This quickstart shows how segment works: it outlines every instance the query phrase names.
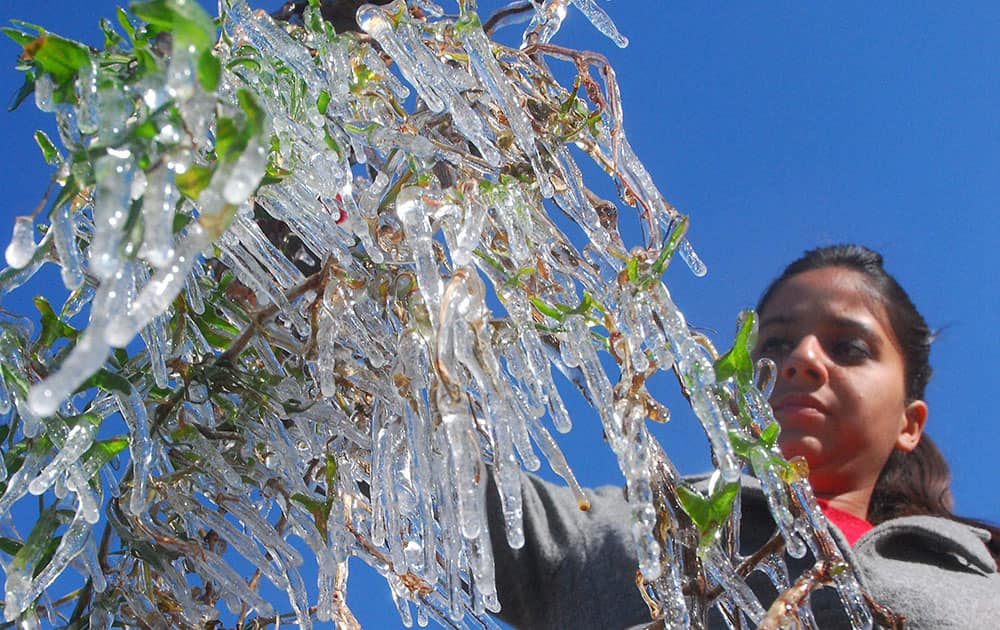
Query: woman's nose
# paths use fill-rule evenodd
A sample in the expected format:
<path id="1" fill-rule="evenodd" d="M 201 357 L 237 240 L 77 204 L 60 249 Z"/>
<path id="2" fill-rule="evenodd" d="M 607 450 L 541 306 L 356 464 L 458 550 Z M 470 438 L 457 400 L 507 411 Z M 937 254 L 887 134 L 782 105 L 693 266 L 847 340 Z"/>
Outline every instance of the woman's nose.
<path id="1" fill-rule="evenodd" d="M 780 367 L 780 374 L 782 378 L 792 381 L 806 379 L 820 384 L 825 383 L 828 376 L 827 370 L 823 359 L 823 351 L 818 339 L 812 335 L 804 336 L 785 358 Z"/>

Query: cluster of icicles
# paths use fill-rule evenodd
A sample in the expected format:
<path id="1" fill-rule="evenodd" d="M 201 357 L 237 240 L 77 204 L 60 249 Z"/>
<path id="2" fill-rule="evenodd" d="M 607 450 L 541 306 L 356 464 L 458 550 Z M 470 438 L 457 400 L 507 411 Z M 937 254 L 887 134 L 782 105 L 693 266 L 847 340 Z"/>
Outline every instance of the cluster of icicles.
<path id="1" fill-rule="evenodd" d="M 33 576 L 35 561 L 6 567 L 5 617 L 31 624 L 37 612 L 28 608 L 70 564 L 93 579 L 92 628 L 132 616 L 153 627 L 200 626 L 222 614 L 196 585 L 211 582 L 232 614 L 267 618 L 291 610 L 298 627 L 310 629 L 312 616 L 350 628 L 356 623 L 344 600 L 348 556 L 358 556 L 385 576 L 404 623 L 494 628 L 488 612 L 498 609 L 486 515 L 486 463 L 492 464 L 510 546 L 523 545 L 520 469 L 537 470 L 542 457 L 585 499 L 548 428 L 568 432 L 571 424 L 552 369 L 586 392 L 626 480 L 639 567 L 660 598 L 668 627 L 688 627 L 683 568 L 654 538 L 653 462 L 664 460 L 644 423 L 655 403 L 637 376 L 678 366 L 725 480 L 738 479 L 742 466 L 728 439 L 740 424 L 712 393 L 713 365 L 658 278 L 638 288 L 626 269 L 630 261 L 651 261 L 684 221 L 663 199 L 625 137 L 613 71 L 604 67 L 603 112 L 597 124 L 567 139 L 549 128 L 568 93 L 526 51 L 498 46 L 482 31 L 474 0 L 461 1 L 459 18 L 445 16 L 431 1 L 361 7 L 357 22 L 366 35 L 289 37 L 286 28 L 236 0 L 222 4 L 227 45 L 216 47 L 225 70 L 217 94 L 206 94 L 196 79 L 195 60 L 177 49 L 163 71 L 128 91 L 99 89 L 98 67 L 79 79 L 77 105 L 54 104 L 44 76 L 37 81 L 37 105 L 57 117 L 62 144 L 75 147 L 120 133 L 137 107 L 149 112 L 171 99 L 186 125 L 158 130 L 164 154 L 145 169 L 126 147 L 107 151 L 92 163 L 97 183 L 86 203 L 55 208 L 42 243 L 33 243 L 32 219 L 19 218 L 7 255 L 4 292 L 26 282 L 43 262 L 57 261 L 70 296 L 66 316 L 89 309 L 89 324 L 59 369 L 20 394 L 11 386 L 0 391 L 2 409 L 19 415 L 24 438 L 46 434 L 57 448 L 28 455 L 0 498 L 0 514 L 8 514 L 22 498 L 53 492 L 76 511 L 45 570 Z M 205 363 L 220 352 L 190 320 L 208 308 L 241 332 L 253 328 L 235 367 L 277 376 L 255 417 L 233 432 L 226 407 L 246 403 L 236 394 L 215 395 L 193 379 L 173 414 L 157 420 L 147 392 L 181 387 L 174 365 Z M 265 111 L 283 179 L 255 190 L 267 164 L 269 137 L 253 138 L 237 163 L 219 170 L 195 201 L 184 198 L 174 179 L 207 156 L 218 101 L 234 102 L 237 87 L 251 91 Z M 792 555 L 821 554 L 826 526 L 805 482 L 793 482 L 792 500 L 806 506 L 806 518 L 791 516 L 786 485 L 763 454 L 752 462 Z M 588 191 L 576 157 L 589 156 L 608 168 L 641 208 L 646 242 L 629 249 L 618 232 L 614 213 Z M 523 41 L 553 59 L 564 55 L 549 43 L 572 4 L 618 43 L 624 40 L 594 0 L 546 0 L 533 6 Z M 80 456 L 94 443 L 97 425 L 66 426 L 50 418 L 79 414 L 81 407 L 102 418 L 121 414 L 129 436 L 128 466 L 92 470 Z M 132 392 L 73 398 L 72 391 L 138 334 L 146 347 L 131 365 Z M 758 624 L 766 613 L 734 569 L 736 559 L 715 544 L 702 554 L 709 581 L 723 585 L 724 600 Z M 219 278 L 212 258 L 234 274 L 263 316 L 254 321 L 208 295 Z M 156 549 L 155 559 L 140 551 L 98 561 L 96 525 L 105 514 L 126 547 Z M 851 571 L 838 572 L 835 584 L 857 628 L 872 623 Z M 265 596 L 230 562 L 235 552 L 288 597 L 288 608 Z M 261 230 L 260 212 L 284 224 L 302 246 L 289 254 Z M 13 321 L 4 323 L 3 362 L 28 375 Z M 123 247 L 129 207 L 141 203 L 143 237 L 138 252 Z M 617 374 L 610 373 L 594 325 L 616 334 Z M 587 236 L 583 246 L 571 242 L 552 217 L 568 215 Z M 705 268 L 682 237 L 677 252 L 698 276 Z M 318 571 L 318 600 L 309 602 L 303 564 Z M 213 233 L 211 218 L 237 205 L 233 222 Z M 763 427 L 771 413 L 758 393 L 752 401 Z M 197 470 L 180 470 L 171 450 L 183 450 Z M 779 591 L 789 586 L 787 570 L 769 571 Z M 805 624 L 812 622 L 807 605 L 789 613 Z M 179 213 L 196 218 L 174 234 Z M 300 269 L 310 264 L 322 278 L 314 282 Z M 359 90 L 358 67 L 369 69 Z M 294 410 L 275 401 L 301 401 Z"/>

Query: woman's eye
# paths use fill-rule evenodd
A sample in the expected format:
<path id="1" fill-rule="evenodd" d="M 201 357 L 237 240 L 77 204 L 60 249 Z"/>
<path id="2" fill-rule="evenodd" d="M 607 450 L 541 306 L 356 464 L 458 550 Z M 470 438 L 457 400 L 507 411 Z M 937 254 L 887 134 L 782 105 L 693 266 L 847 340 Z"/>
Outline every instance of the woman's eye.
<path id="1" fill-rule="evenodd" d="M 872 356 L 867 344 L 860 340 L 841 340 L 834 344 L 834 355 L 842 360 L 853 361 L 861 361 L 869 358 Z"/>
<path id="2" fill-rule="evenodd" d="M 792 344 L 788 339 L 779 337 L 767 337 L 758 345 L 757 355 L 772 357 L 782 356 L 790 351 Z"/>

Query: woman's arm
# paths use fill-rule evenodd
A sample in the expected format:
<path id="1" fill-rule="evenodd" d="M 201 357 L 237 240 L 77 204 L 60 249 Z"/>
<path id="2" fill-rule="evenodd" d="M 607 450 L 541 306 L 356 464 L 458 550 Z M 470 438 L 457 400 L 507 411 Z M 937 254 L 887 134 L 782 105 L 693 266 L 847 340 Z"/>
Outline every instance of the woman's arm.
<path id="1" fill-rule="evenodd" d="M 495 559 L 497 586 L 502 609 L 499 617 L 520 629 L 557 628 L 622 628 L 649 621 L 649 614 L 635 584 L 637 562 L 631 537 L 628 530 L 629 512 L 620 487 L 606 486 L 586 492 L 592 503 L 589 511 L 580 510 L 572 491 L 528 474 L 522 475 L 525 544 L 520 550 L 509 549 L 504 529 L 504 520 L 491 471 L 487 492 L 490 533 Z"/>

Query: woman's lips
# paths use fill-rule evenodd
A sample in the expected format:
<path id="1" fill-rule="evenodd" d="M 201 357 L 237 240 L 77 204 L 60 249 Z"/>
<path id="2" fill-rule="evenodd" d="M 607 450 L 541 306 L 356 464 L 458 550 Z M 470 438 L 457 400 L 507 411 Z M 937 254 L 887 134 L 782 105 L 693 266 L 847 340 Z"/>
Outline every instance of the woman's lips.
<path id="1" fill-rule="evenodd" d="M 827 411 L 824 405 L 816 399 L 807 395 L 791 394 L 779 397 L 772 406 L 776 416 L 782 421 L 797 420 L 821 420 L 826 417 Z"/>

